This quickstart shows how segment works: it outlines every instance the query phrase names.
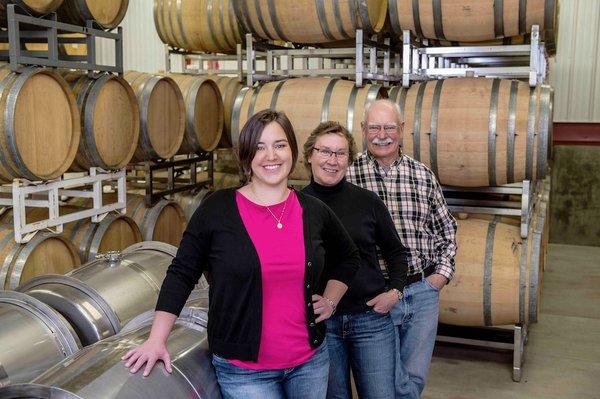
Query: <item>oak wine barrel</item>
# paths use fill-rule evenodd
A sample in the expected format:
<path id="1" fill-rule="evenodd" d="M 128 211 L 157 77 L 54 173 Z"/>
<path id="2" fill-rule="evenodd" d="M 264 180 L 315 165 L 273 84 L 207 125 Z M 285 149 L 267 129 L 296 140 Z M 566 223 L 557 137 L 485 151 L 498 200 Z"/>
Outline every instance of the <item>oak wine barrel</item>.
<path id="1" fill-rule="evenodd" d="M 282 81 L 268 83 L 253 89 L 244 88 L 238 95 L 235 102 L 232 119 L 232 138 L 235 145 L 241 130 L 248 118 L 257 112 L 269 108 L 285 112 L 294 128 L 299 148 L 302 148 L 311 131 L 322 121 L 339 121 L 353 134 L 360 152 L 362 148 L 361 122 L 365 106 L 370 102 L 387 95 L 383 86 L 368 84 L 358 89 L 352 81 L 326 78 L 297 78 Z M 292 179 L 309 180 L 309 174 L 305 167 L 303 158 L 299 157 L 295 169 L 290 176 Z"/>
<path id="2" fill-rule="evenodd" d="M 202 189 L 197 192 L 187 193 L 176 193 L 174 197 L 175 201 L 179 204 L 184 213 L 187 223 L 189 221 L 196 210 L 200 204 L 214 191 L 207 189 Z"/>
<path id="3" fill-rule="evenodd" d="M 6 27 L 7 21 L 7 6 L 10 4 L 14 4 L 28 11 L 31 15 L 38 16 L 50 13 L 56 11 L 63 2 L 63 0 L 0 0 L 0 26 Z"/>
<path id="4" fill-rule="evenodd" d="M 552 108 L 553 90 L 548 86 L 529 87 L 526 83 L 508 80 L 481 78 L 456 78 L 415 84 L 409 89 L 390 89 L 390 98 L 398 103 L 403 113 L 405 122 L 402 147 L 405 153 L 429 166 L 436 174 L 441 183 L 446 185 L 467 187 L 496 186 L 526 180 L 540 179 L 547 174 L 551 143 Z"/>
<path id="5" fill-rule="evenodd" d="M 15 178 L 23 178 L 34 181 L 54 179 L 63 174 L 71 165 L 76 155 L 80 139 L 80 119 L 75 98 L 68 85 L 60 75 L 50 69 L 34 68 L 26 68 L 20 73 L 12 72 L 6 64 L 0 67 L 0 181 L 11 181 Z"/>
<path id="6" fill-rule="evenodd" d="M 432 39 L 440 39 L 448 41 L 476 42 L 521 35 L 531 32 L 532 25 L 538 25 L 546 38 L 555 37 L 557 0 L 537 0 L 519 1 L 485 0 L 476 1 L 462 0 L 389 0 L 389 10 L 390 24 L 394 33 L 401 36 L 404 29 L 410 30 L 417 36 Z"/>
<path id="7" fill-rule="evenodd" d="M 5 224 L 0 224 L 0 269 L 0 289 L 13 290 L 34 277 L 47 274 L 64 274 L 79 266 L 82 263 L 74 245 L 63 236 L 47 232 L 38 232 L 27 244 L 19 244 L 14 241 L 14 231 L 11 225 Z M 8 222 L 7 217 L 3 215 L 3 223 Z"/>
<path id="8" fill-rule="evenodd" d="M 70 170 L 77 171 L 84 171 L 93 166 L 109 170 L 120 169 L 129 163 L 137 147 L 139 136 L 139 109 L 137 99 L 130 85 L 122 78 L 116 75 L 102 74 L 91 79 L 84 72 L 70 72 L 66 71 L 61 74 L 71 86 L 81 112 L 82 134 L 77 155 Z"/>
<path id="9" fill-rule="evenodd" d="M 168 200 L 162 200 L 150 207 L 146 206 L 144 196 L 129 194 L 127 197 L 127 215 L 137 223 L 140 228 L 142 235 L 144 241 L 153 241 L 164 242 L 177 247 L 181 240 L 182 236 L 187 224 L 186 216 L 182 208 L 176 201 Z"/>
<path id="10" fill-rule="evenodd" d="M 118 26 L 125 16 L 129 4 L 129 0 L 64 0 L 57 13 L 60 21 L 72 24 L 85 26 L 88 20 L 93 20 L 105 29 L 112 29 Z"/>
<path id="11" fill-rule="evenodd" d="M 331 42 L 354 38 L 358 29 L 364 30 L 366 35 L 379 32 L 383 28 L 387 14 L 387 0 L 349 0 L 327 1 L 301 0 L 257 0 L 253 2 L 247 1 L 234 1 L 234 7 L 237 18 L 244 28 L 259 38 L 298 43 L 316 43 Z"/>
<path id="12" fill-rule="evenodd" d="M 157 32 L 162 42 L 171 46 L 192 51 L 228 53 L 235 53 L 237 43 L 243 43 L 244 34 L 235 16 L 233 5 L 234 0 L 180 0 L 176 1 L 166 0 L 154 0 L 154 21 Z"/>
<path id="13" fill-rule="evenodd" d="M 184 138 L 186 121 L 185 103 L 181 91 L 175 81 L 169 77 L 139 72 L 129 71 L 124 76 L 133 89 L 139 102 L 140 122 L 140 134 L 138 146 L 132 159 L 133 162 L 140 162 L 150 160 L 167 159 L 175 155 L 178 151 Z"/>
<path id="14" fill-rule="evenodd" d="M 186 109 L 186 125 L 184 138 L 178 153 L 183 154 L 196 153 L 200 151 L 211 151 L 215 149 L 220 141 L 224 122 L 224 114 L 223 103 L 220 90 L 216 83 L 207 77 L 194 75 L 178 74 L 170 74 L 169 76 L 177 83 L 184 97 Z"/>
<path id="15" fill-rule="evenodd" d="M 209 78 L 215 82 L 219 88 L 222 98 L 224 113 L 224 119 L 223 130 L 220 141 L 218 146 L 221 148 L 229 148 L 232 146 L 231 131 L 231 123 L 233 107 L 237 94 L 241 91 L 244 86 L 239 82 L 238 78 L 224 76 L 210 75 Z"/>

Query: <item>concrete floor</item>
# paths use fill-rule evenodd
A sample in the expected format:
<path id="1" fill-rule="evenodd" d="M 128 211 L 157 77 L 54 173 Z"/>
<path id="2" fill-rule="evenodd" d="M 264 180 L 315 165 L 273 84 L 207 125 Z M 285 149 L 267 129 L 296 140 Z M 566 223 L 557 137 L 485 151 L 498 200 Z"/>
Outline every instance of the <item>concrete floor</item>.
<path id="1" fill-rule="evenodd" d="M 429 378 L 422 399 L 479 399 L 484 398 L 503 399 L 524 398 L 562 399 L 575 398 L 579 399 L 600 398 L 600 248 L 579 246 L 551 244 L 543 284 L 542 300 L 538 323 L 531 325 L 525 352 L 522 381 L 518 383 L 512 382 L 512 357 L 508 354 L 479 350 L 438 345 L 431 366 Z"/>

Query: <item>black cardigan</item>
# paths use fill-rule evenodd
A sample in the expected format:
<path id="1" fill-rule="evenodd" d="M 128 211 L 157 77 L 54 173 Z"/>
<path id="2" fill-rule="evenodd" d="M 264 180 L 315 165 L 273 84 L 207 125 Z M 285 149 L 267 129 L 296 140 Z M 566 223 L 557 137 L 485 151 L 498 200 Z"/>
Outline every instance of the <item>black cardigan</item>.
<path id="1" fill-rule="evenodd" d="M 161 289 L 156 309 L 178 315 L 181 311 L 188 296 L 204 270 L 209 272 L 209 304 L 208 341 L 212 352 L 224 358 L 251 361 L 258 361 L 262 321 L 262 285 L 260 263 L 256 250 L 244 226 L 235 201 L 235 187 L 215 192 L 201 204 L 192 217 L 183 236 L 177 254 L 169 268 Z M 325 323 L 315 323 L 315 315 L 312 309 L 312 294 L 322 294 L 328 279 L 335 279 L 349 286 L 358 268 L 360 260 L 358 250 L 336 216 L 327 206 L 317 199 L 298 192 L 297 196 L 303 211 L 304 240 L 306 264 L 305 269 L 305 282 L 306 322 L 311 347 L 316 348 L 322 343 L 325 335 Z M 335 263 L 325 265 L 325 253 L 339 260 Z"/>
<path id="2" fill-rule="evenodd" d="M 331 208 L 347 230 L 359 250 L 361 261 L 360 267 L 353 280 L 348 291 L 338 305 L 338 314 L 358 313 L 369 309 L 366 302 L 385 291 L 388 284 L 390 288 L 397 288 L 401 293 L 406 284 L 408 251 L 401 242 L 388 209 L 380 198 L 375 193 L 352 184 L 343 179 L 339 183 L 333 186 L 323 186 L 313 181 L 301 192 L 314 196 L 322 201 Z M 387 264 L 390 281 L 387 285 L 377 257 L 377 247 L 379 247 Z"/>

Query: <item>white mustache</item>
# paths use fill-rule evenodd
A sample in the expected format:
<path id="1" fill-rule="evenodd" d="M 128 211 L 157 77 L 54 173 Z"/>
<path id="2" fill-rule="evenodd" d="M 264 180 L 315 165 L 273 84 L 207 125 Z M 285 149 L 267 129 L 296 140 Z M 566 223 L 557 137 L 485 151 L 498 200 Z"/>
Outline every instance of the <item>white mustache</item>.
<path id="1" fill-rule="evenodd" d="M 371 140 L 372 144 L 377 145 L 387 145 L 392 143 L 393 141 L 392 139 L 388 137 L 384 139 L 382 139 L 375 137 L 377 138 L 375 138 Z"/>

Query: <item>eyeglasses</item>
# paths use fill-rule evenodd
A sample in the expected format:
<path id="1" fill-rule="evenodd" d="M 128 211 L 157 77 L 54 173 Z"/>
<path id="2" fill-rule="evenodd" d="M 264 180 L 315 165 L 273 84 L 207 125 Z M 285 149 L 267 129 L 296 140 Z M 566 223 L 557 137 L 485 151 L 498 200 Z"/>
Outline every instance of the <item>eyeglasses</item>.
<path id="1" fill-rule="evenodd" d="M 340 160 L 344 160 L 348 158 L 349 154 L 347 151 L 339 150 L 341 151 L 334 151 L 327 149 L 322 149 L 315 147 L 312 148 L 317 151 L 321 158 L 325 159 L 329 159 L 333 156 Z"/>
<path id="2" fill-rule="evenodd" d="M 382 128 L 385 133 L 391 133 L 395 132 L 399 130 L 400 126 L 395 124 L 384 125 L 376 124 L 368 124 L 367 127 L 368 132 L 372 134 L 376 134 L 380 132 Z"/>

